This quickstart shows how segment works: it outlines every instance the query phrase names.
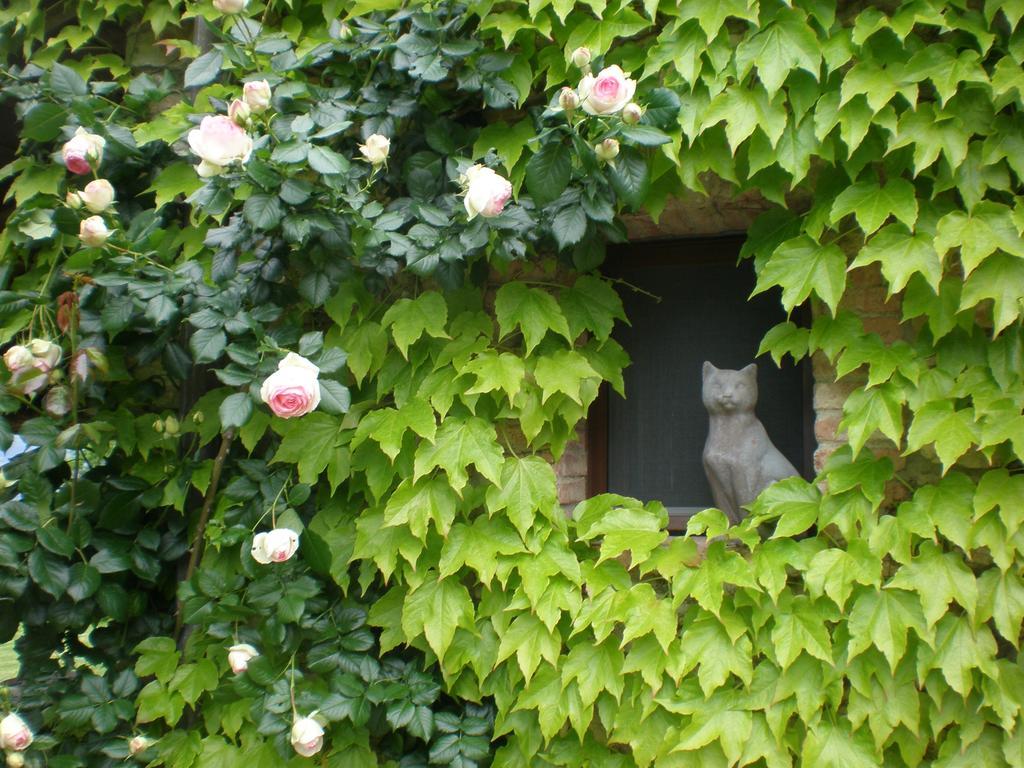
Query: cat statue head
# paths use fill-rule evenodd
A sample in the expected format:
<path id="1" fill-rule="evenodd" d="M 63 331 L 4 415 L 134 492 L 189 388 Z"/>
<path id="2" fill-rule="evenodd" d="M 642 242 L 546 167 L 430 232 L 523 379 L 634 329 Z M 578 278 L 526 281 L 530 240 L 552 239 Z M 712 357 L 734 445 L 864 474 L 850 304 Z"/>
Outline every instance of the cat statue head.
<path id="1" fill-rule="evenodd" d="M 758 398 L 757 379 L 757 366 L 753 363 L 738 371 L 718 368 L 706 360 L 703 365 L 703 382 L 702 397 L 703 403 L 708 412 L 714 414 L 723 414 L 753 411 Z"/>

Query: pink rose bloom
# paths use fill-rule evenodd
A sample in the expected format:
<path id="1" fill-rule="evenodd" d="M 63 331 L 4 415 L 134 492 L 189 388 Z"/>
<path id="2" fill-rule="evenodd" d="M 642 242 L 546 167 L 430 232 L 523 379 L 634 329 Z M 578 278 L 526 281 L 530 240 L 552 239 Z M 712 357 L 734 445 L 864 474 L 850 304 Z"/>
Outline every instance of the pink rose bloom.
<path id="1" fill-rule="evenodd" d="M 318 380 L 319 368 L 308 360 L 290 351 L 279 364 L 277 370 L 262 383 L 261 390 L 261 398 L 270 408 L 275 415 L 284 418 L 292 418 L 302 416 L 314 410 L 322 399 Z"/>
<path id="2" fill-rule="evenodd" d="M 464 205 L 470 220 L 479 215 L 489 218 L 499 215 L 512 195 L 512 186 L 509 181 L 498 174 L 492 169 L 477 163 L 469 168 L 462 177 L 465 192 Z"/>
<path id="3" fill-rule="evenodd" d="M 299 533 L 287 528 L 276 528 L 270 531 L 257 534 L 254 538 L 251 553 L 252 557 L 260 564 L 280 563 L 289 560 L 297 551 L 299 543 Z"/>
<path id="4" fill-rule="evenodd" d="M 105 138 L 88 132 L 80 126 L 73 137 L 62 146 L 62 159 L 67 168 L 72 172 L 80 175 L 89 173 L 100 165 L 105 144 Z"/>
<path id="5" fill-rule="evenodd" d="M 315 755 L 323 748 L 324 729 L 316 720 L 311 717 L 295 719 L 291 733 L 291 742 L 296 752 L 300 755 L 306 757 Z"/>
<path id="6" fill-rule="evenodd" d="M 588 74 L 579 82 L 578 91 L 583 110 L 592 115 L 606 115 L 618 112 L 632 99 L 636 88 L 636 81 L 628 78 L 619 66 L 613 65 L 604 69 L 596 76 Z"/>
<path id="7" fill-rule="evenodd" d="M 236 163 L 244 163 L 249 159 L 253 146 L 252 140 L 245 131 L 229 117 L 224 115 L 204 117 L 198 129 L 194 129 L 188 133 L 188 141 L 191 149 L 201 160 L 196 170 L 201 177 L 205 178 L 224 173 L 225 167 Z"/>
<path id="8" fill-rule="evenodd" d="M 25 722 L 17 714 L 10 713 L 0 721 L 0 747 L 17 752 L 24 751 L 33 743 L 33 734 Z"/>
<path id="9" fill-rule="evenodd" d="M 272 93 L 269 83 L 265 79 L 263 80 L 246 82 L 243 87 L 243 99 L 252 112 L 258 114 L 262 113 L 269 107 Z"/>

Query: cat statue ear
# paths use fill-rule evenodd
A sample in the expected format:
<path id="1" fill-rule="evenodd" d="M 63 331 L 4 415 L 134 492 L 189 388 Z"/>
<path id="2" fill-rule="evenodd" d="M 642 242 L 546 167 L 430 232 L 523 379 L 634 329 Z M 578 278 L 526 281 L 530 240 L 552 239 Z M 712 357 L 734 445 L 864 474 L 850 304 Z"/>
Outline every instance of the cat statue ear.
<path id="1" fill-rule="evenodd" d="M 713 364 L 708 361 L 704 361 L 703 366 L 703 378 L 707 378 L 711 374 L 718 371 L 718 370 Z"/>
<path id="2" fill-rule="evenodd" d="M 752 363 L 740 370 L 741 374 L 750 378 L 756 379 L 757 371 L 757 367 L 756 363 Z"/>

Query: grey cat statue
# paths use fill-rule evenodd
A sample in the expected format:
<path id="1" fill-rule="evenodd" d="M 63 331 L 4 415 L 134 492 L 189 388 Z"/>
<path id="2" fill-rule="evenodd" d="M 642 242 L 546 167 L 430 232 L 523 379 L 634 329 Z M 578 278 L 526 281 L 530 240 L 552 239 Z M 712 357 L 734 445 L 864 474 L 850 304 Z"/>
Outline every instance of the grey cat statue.
<path id="1" fill-rule="evenodd" d="M 751 364 L 739 371 L 719 369 L 706 360 L 703 365 L 703 403 L 709 415 L 709 431 L 703 452 L 703 464 L 716 506 L 725 513 L 734 525 L 746 514 L 742 507 L 752 502 L 769 485 L 776 481 L 800 474 L 771 441 L 754 411 L 758 396 L 756 364 Z"/>

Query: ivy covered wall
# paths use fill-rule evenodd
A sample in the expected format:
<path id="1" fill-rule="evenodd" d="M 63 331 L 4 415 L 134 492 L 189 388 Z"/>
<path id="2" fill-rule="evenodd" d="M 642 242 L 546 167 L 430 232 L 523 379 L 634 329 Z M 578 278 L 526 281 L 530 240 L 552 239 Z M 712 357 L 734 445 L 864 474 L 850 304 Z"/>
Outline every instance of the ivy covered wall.
<path id="1" fill-rule="evenodd" d="M 392 0 L 157 2 L 94 0 L 48 6 L 14 0 L 0 11 L 2 97 L 19 121 L 18 156 L 0 172 L 8 189 L 0 309 L 5 365 L 1 440 L 21 436 L 30 448 L 5 467 L 0 509 L 0 641 L 19 631 L 20 678 L 4 690 L 0 739 L 10 766 L 114 766 L 128 757 L 167 766 L 712 766 L 1022 766 L 1022 532 L 1022 133 L 1024 34 L 1021 2 L 787 3 L 766 1 L 397 3 Z M 792 478 L 766 491 L 736 528 L 714 509 L 697 515 L 688 532 L 714 539 L 702 554 L 691 536 L 668 540 L 663 506 L 603 495 L 562 514 L 553 468 L 604 381 L 620 389 L 627 357 L 611 336 L 623 315 L 616 284 L 596 276 L 607 243 L 625 240 L 629 215 L 662 216 L 672 203 L 722 187 L 771 204 L 750 226 L 744 256 L 754 260 L 759 285 L 789 312 L 808 301 L 816 307 L 810 328 L 782 322 L 762 343 L 773 356 L 816 357 L 819 375 L 839 381 L 833 412 L 849 442 L 829 455 L 814 483 Z M 896 336 L 873 327 L 856 289 L 871 282 L 894 296 L 904 324 Z M 933 477 L 906 471 L 915 462 L 940 467 Z"/>

